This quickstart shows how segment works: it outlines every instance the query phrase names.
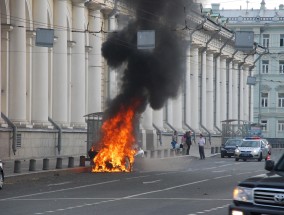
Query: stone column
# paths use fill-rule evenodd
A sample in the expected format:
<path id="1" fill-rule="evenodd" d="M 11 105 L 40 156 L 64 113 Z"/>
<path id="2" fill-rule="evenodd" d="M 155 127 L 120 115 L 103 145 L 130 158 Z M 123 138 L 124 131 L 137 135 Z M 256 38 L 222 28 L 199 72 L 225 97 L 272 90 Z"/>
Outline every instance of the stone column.
<path id="1" fill-rule="evenodd" d="M 214 130 L 214 72 L 213 53 L 209 52 L 209 54 L 207 51 L 207 62 L 206 67 L 207 67 L 206 71 L 207 75 L 207 85 L 206 83 L 207 89 L 207 123 L 206 125 L 209 131 L 213 132 Z"/>
<path id="2" fill-rule="evenodd" d="M 10 30 L 11 32 L 13 28 L 12 25 L 2 25 L 1 28 L 1 54 L 0 52 L 1 58 L 0 57 L 1 65 L 1 111 L 7 116 L 8 116 L 9 104 L 9 72 L 10 68 L 9 61 L 10 50 L 9 46 L 10 40 Z M 9 126 L 0 118 L 1 124 L 5 127 Z"/>
<path id="3" fill-rule="evenodd" d="M 72 34 L 75 45 L 72 49 L 71 84 L 71 125 L 75 127 L 84 127 L 85 125 L 84 121 L 85 109 L 85 87 L 86 89 L 85 82 L 85 34 L 81 32 L 73 32 Z M 72 18 L 73 28 L 80 31 L 84 31 L 84 1 L 75 0 L 73 3 L 73 14 Z"/>
<path id="4" fill-rule="evenodd" d="M 32 86 L 31 119 L 32 123 L 36 126 L 43 126 L 48 124 L 48 47 L 33 46 L 32 77 Z M 47 0 L 41 1 L 33 1 L 33 15 L 35 23 L 34 26 L 35 30 L 38 28 L 47 28 Z"/>
<path id="5" fill-rule="evenodd" d="M 238 119 L 238 78 L 238 62 L 234 61 L 233 63 L 232 80 L 232 111 L 232 118 L 234 119 Z"/>
<path id="6" fill-rule="evenodd" d="M 118 94 L 119 90 L 118 83 L 118 74 L 116 69 L 110 68 L 109 69 L 109 93 L 110 99 L 111 99 L 115 98 Z M 109 31 L 113 31 L 117 30 L 118 26 L 117 20 L 114 14 L 113 16 L 109 18 Z"/>
<path id="7" fill-rule="evenodd" d="M 229 61 L 228 64 L 228 70 L 229 68 L 228 75 L 228 119 L 232 119 L 233 117 L 232 113 L 233 111 L 233 96 L 232 98 L 233 92 L 232 94 L 233 88 L 232 89 L 233 85 L 233 77 L 232 79 L 233 71 L 233 65 L 232 61 Z"/>
<path id="8" fill-rule="evenodd" d="M 92 48 L 89 54 L 88 77 L 87 81 L 88 83 L 88 105 L 87 112 L 91 113 L 102 112 L 102 77 L 103 73 L 102 62 L 101 48 L 102 42 L 102 38 L 100 34 L 94 34 L 90 33 L 89 36 L 89 44 Z M 89 28 L 91 32 L 98 32 L 101 28 L 102 19 L 102 15 L 100 11 L 91 9 L 90 12 L 91 17 L 89 17 Z"/>
<path id="9" fill-rule="evenodd" d="M 2 44 L 1 46 L 2 42 L 2 26 L 0 26 L 0 37 L 1 35 L 0 42 L 0 90 L 1 88 L 0 97 L 0 114 L 2 111 L 2 87 L 1 85 L 2 81 L 2 55 L 1 57 L 2 51 Z M 2 119 L 0 116 L 0 124 L 2 124 Z M 1 14 L 0 17 L 0 23 L 2 23 L 1 18 Z"/>
<path id="10" fill-rule="evenodd" d="M 244 72 L 243 67 L 240 67 L 239 72 L 239 98 L 240 96 L 239 100 L 240 104 L 239 102 L 239 114 L 240 120 L 244 120 L 244 81 L 243 83 L 244 77 Z"/>
<path id="11" fill-rule="evenodd" d="M 215 93 L 216 91 L 215 98 L 215 103 L 216 101 L 215 108 L 215 124 L 220 130 L 221 128 L 221 122 L 220 124 L 221 118 L 220 119 L 221 112 L 220 114 L 221 108 L 220 109 L 221 99 L 221 92 L 220 75 L 221 73 L 220 56 L 217 56 L 216 59 L 216 63 L 215 80 Z"/>
<path id="12" fill-rule="evenodd" d="M 191 54 L 191 49 L 189 48 L 187 49 L 186 58 L 186 66 L 185 83 L 185 90 L 184 94 L 185 98 L 185 109 L 184 107 L 185 115 L 185 124 L 192 126 L 191 125 L 191 112 L 192 114 L 191 107 L 192 100 L 191 96 L 192 92 L 191 91 Z M 186 129 L 187 130 L 188 130 L 187 126 Z"/>
<path id="13" fill-rule="evenodd" d="M 221 69 L 220 70 L 220 77 L 221 87 L 220 91 L 221 95 L 220 95 L 222 99 L 220 99 L 220 121 L 226 120 L 227 118 L 227 73 L 226 60 L 226 56 L 221 56 L 221 60 L 220 65 Z"/>
<path id="14" fill-rule="evenodd" d="M 197 132 L 195 133 L 199 133 L 200 129 L 199 128 L 199 76 L 199 52 L 197 47 L 193 47 L 192 45 L 191 51 L 192 61 L 191 60 L 190 70 L 192 75 L 191 78 L 190 82 L 191 90 L 191 122 L 192 128 Z"/>
<path id="15" fill-rule="evenodd" d="M 173 101 L 172 99 L 168 99 L 167 104 L 167 114 L 166 112 L 167 116 L 166 116 L 167 118 L 167 123 L 169 123 L 172 127 L 173 125 Z"/>
<path id="16" fill-rule="evenodd" d="M 172 100 L 172 120 L 173 118 L 172 124 L 175 129 L 179 131 L 182 130 L 182 94 L 179 92 L 176 98 Z"/>
<path id="17" fill-rule="evenodd" d="M 244 102 L 244 120 L 250 121 L 249 116 L 249 85 L 247 85 L 248 71 L 248 67 L 245 67 L 243 71 L 244 71 L 243 83 L 244 89 L 244 96 L 243 94 Z"/>
<path id="18" fill-rule="evenodd" d="M 201 119 L 202 121 L 200 123 L 207 128 L 207 80 L 206 82 L 207 77 L 206 70 L 207 68 L 206 63 L 207 65 L 206 51 L 202 52 L 201 53 L 202 63 L 201 80 L 201 90 L 200 88 L 201 94 L 201 114 Z"/>
<path id="19" fill-rule="evenodd" d="M 153 122 L 155 125 L 156 126 L 160 129 L 164 129 L 163 120 L 164 122 L 163 112 L 164 114 L 164 108 L 163 108 L 159 110 L 154 110 L 153 113 Z"/>
<path id="20" fill-rule="evenodd" d="M 27 91 L 26 86 L 26 20 L 25 7 L 26 9 L 25 1 L 10 0 L 11 12 L 11 17 L 17 17 L 17 19 L 11 19 L 11 24 L 15 27 L 11 33 L 10 42 L 10 54 L 9 58 L 10 62 L 9 81 L 9 107 L 8 112 L 9 118 L 13 121 L 18 125 L 26 124 L 26 96 Z"/>
<path id="21" fill-rule="evenodd" d="M 53 82 L 52 99 L 53 97 L 52 104 L 52 116 L 53 120 L 62 125 L 65 126 L 67 125 L 67 118 L 68 110 L 67 105 L 68 101 L 67 82 L 67 32 L 67 0 L 61 0 L 57 1 L 54 1 L 54 25 L 62 28 L 55 31 L 55 37 L 58 39 L 54 45 L 53 52 Z"/>
<path id="22" fill-rule="evenodd" d="M 143 114 L 142 121 L 143 122 L 141 122 L 144 129 L 147 130 L 153 130 L 153 111 L 152 109 L 148 104 L 147 107 Z"/>

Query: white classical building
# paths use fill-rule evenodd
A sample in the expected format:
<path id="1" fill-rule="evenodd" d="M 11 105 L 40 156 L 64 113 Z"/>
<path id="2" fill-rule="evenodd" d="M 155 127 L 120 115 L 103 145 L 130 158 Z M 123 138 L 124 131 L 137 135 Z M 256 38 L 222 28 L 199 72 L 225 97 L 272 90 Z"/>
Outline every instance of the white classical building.
<path id="1" fill-rule="evenodd" d="M 103 112 L 106 107 L 106 102 L 117 95 L 119 89 L 120 71 L 108 67 L 101 54 L 101 46 L 109 32 L 121 29 L 125 24 L 121 15 L 127 15 L 130 19 L 134 18 L 134 14 L 130 7 L 121 0 L 117 5 L 115 0 L 104 1 L 100 0 L 0 0 L 1 16 L 1 44 L 0 73 L 1 83 L 0 108 L 1 112 L 0 143 L 0 158 L 8 159 L 64 155 L 79 155 L 86 154 L 88 147 L 86 143 L 87 127 L 84 116 L 91 113 Z M 168 147 L 167 135 L 176 130 L 181 133 L 187 130 L 192 130 L 197 134 L 201 132 L 210 137 L 216 136 L 215 143 L 220 143 L 221 121 L 228 119 L 235 119 L 251 121 L 253 115 L 252 100 L 249 100 L 253 92 L 246 83 L 250 67 L 254 65 L 254 55 L 247 55 L 234 49 L 234 33 L 224 26 L 227 21 L 193 12 L 186 16 L 187 23 L 195 23 L 196 29 L 191 29 L 187 26 L 181 26 L 181 34 L 190 44 L 185 57 L 186 73 L 179 95 L 174 99 L 168 101 L 165 107 L 159 110 L 152 110 L 149 106 L 141 117 L 139 141 L 142 147 L 147 150 Z M 44 47 L 35 45 L 36 37 L 36 32 L 38 28 L 54 29 L 54 42 L 53 47 Z M 256 52 L 263 52 L 262 48 L 256 47 Z"/>
<path id="2" fill-rule="evenodd" d="M 253 102 L 254 101 L 253 122 L 263 125 L 263 135 L 268 138 L 284 138 L 284 89 L 283 85 L 284 81 L 284 13 L 284 6 L 283 2 L 279 2 L 279 6 L 275 7 L 275 9 L 266 9 L 266 0 L 259 0 L 259 8 L 243 8 L 235 10 L 230 9 L 226 10 L 220 8 L 220 4 L 213 4 L 209 11 L 213 14 L 217 14 L 221 17 L 226 17 L 228 20 L 227 27 L 235 31 L 253 31 L 255 42 L 266 48 L 266 54 L 258 56 L 257 54 L 255 57 L 255 67 L 252 74 L 256 79 Z"/>

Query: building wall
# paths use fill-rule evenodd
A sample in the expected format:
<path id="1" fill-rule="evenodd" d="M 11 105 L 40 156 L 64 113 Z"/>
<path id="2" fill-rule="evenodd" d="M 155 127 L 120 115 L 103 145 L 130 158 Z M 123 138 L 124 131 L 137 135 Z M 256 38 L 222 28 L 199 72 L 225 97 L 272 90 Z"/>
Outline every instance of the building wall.
<path id="1" fill-rule="evenodd" d="M 107 32 L 121 29 L 126 24 L 120 21 L 120 14 L 128 16 L 129 11 L 118 3 L 117 14 L 112 14 L 115 1 L 89 1 L 86 5 L 84 0 L 24 0 L 20 1 L 14 0 L 0 0 L 1 12 L 1 112 L 8 118 L 2 117 L 0 121 L 1 129 L 0 134 L 1 140 L 0 145 L 1 157 L 14 159 L 19 158 L 54 156 L 58 155 L 57 140 L 58 142 L 57 126 L 63 130 L 60 155 L 78 155 L 86 153 L 87 147 L 86 125 L 84 115 L 98 112 L 102 112 L 106 109 L 108 100 L 119 94 L 120 79 L 123 75 L 123 68 L 116 69 L 108 67 L 101 54 L 101 46 L 108 36 Z M 248 69 L 253 63 L 253 56 L 246 57 L 242 52 L 236 53 L 234 48 L 230 30 L 223 26 L 219 31 L 220 25 L 225 25 L 215 19 L 206 18 L 198 13 L 191 13 L 185 20 L 197 26 L 195 30 L 187 31 L 181 31 L 181 38 L 185 38 L 190 45 L 185 56 L 186 77 L 181 84 L 177 98 L 170 99 L 162 109 L 154 111 L 150 106 L 142 115 L 140 129 L 141 145 L 146 148 L 154 148 L 159 147 L 156 137 L 156 131 L 165 133 L 164 138 L 170 137 L 173 130 L 177 130 L 181 135 L 187 130 L 191 130 L 196 134 L 202 133 L 207 137 L 215 135 L 217 139 L 220 137 L 221 121 L 226 120 L 229 112 L 237 118 L 242 117 L 248 120 L 248 101 L 242 96 L 246 89 L 245 78 L 240 72 Z M 41 47 L 35 45 L 37 28 L 47 28 L 54 29 L 54 43 L 52 47 Z M 14 156 L 12 148 L 17 145 L 16 139 L 12 138 L 13 126 L 21 137 L 21 147 L 16 147 Z M 212 37 L 213 32 L 218 32 L 217 36 Z"/>
<path id="2" fill-rule="evenodd" d="M 253 31 L 255 35 L 254 36 L 255 42 L 264 47 L 263 40 L 264 34 L 269 35 L 269 45 L 267 51 L 267 53 L 259 58 L 256 54 L 255 59 L 255 67 L 252 71 L 252 75 L 256 77 L 256 83 L 253 88 L 254 93 L 253 96 L 253 123 L 259 123 L 264 126 L 263 122 L 267 122 L 266 128 L 265 126 L 262 134 L 266 137 L 275 138 L 282 138 L 284 135 L 283 125 L 279 131 L 278 123 L 284 120 L 284 107 L 278 107 L 278 93 L 283 92 L 284 75 L 279 73 L 279 60 L 283 60 L 284 56 L 283 54 L 284 50 L 284 46 L 280 47 L 280 35 L 284 34 L 283 30 L 284 24 L 284 9 L 279 2 L 279 6 L 272 10 L 265 8 L 265 1 L 259 1 L 260 4 L 258 8 L 254 8 L 250 10 L 242 9 L 244 10 L 221 10 L 215 7 L 214 11 L 229 20 L 227 24 L 227 27 L 235 31 Z M 262 107 L 261 100 L 261 93 L 268 93 L 268 107 Z M 262 61 L 266 59 L 269 63 L 269 69 L 267 74 L 262 73 Z"/>

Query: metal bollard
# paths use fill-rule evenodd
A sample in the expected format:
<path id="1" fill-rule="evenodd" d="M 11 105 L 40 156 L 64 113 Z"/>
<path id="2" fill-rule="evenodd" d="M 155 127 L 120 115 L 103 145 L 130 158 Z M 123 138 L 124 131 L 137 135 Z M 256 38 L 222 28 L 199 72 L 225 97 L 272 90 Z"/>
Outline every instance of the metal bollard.
<path id="1" fill-rule="evenodd" d="M 62 169 L 62 158 L 57 158 L 56 167 L 56 169 Z"/>
<path id="2" fill-rule="evenodd" d="M 49 170 L 49 159 L 45 158 L 43 160 L 43 170 Z"/>
<path id="3" fill-rule="evenodd" d="M 19 160 L 15 160 L 14 163 L 14 173 L 21 173 L 21 161 Z"/>
<path id="4" fill-rule="evenodd" d="M 73 168 L 74 166 L 74 157 L 69 157 L 68 160 L 68 168 Z"/>
<path id="5" fill-rule="evenodd" d="M 86 160 L 85 156 L 80 156 L 80 167 L 84 167 L 85 165 L 85 160 Z"/>
<path id="6" fill-rule="evenodd" d="M 30 159 L 29 166 L 29 171 L 35 171 L 36 169 L 36 160 L 34 159 Z"/>

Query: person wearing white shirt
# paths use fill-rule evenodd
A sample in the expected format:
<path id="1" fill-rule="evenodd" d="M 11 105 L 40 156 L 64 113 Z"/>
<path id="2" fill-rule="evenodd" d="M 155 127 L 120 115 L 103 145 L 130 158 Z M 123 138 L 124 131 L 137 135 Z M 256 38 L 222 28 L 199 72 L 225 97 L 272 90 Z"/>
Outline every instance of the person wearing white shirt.
<path id="1" fill-rule="evenodd" d="M 205 145 L 205 139 L 201 133 L 200 136 L 198 143 L 199 147 L 199 148 L 200 159 L 203 160 L 201 159 L 205 159 L 204 147 Z"/>

